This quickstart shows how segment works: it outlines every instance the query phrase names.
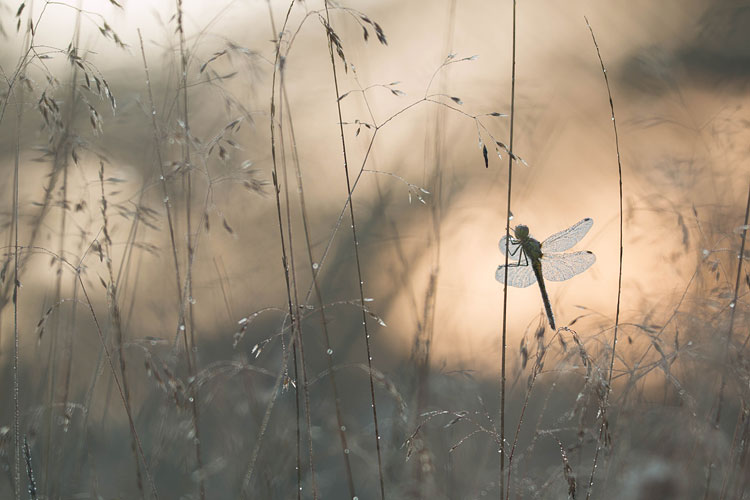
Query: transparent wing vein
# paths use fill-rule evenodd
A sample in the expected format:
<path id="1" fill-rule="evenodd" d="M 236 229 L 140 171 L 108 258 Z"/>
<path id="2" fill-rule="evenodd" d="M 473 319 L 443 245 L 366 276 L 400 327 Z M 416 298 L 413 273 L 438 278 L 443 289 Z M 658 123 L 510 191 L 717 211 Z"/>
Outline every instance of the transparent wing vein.
<path id="1" fill-rule="evenodd" d="M 527 287 L 533 284 L 537 281 L 532 267 L 528 265 L 513 264 L 508 266 L 508 285 L 521 288 Z M 500 265 L 496 272 L 496 280 L 501 283 L 505 282 L 505 265 Z"/>
<path id="2" fill-rule="evenodd" d="M 542 242 L 542 252 L 562 252 L 571 248 L 583 238 L 593 225 L 593 219 L 589 218 L 585 218 L 580 221 L 569 228 L 552 235 Z"/>
<path id="3" fill-rule="evenodd" d="M 541 260 L 542 264 L 542 274 L 544 279 L 552 281 L 563 281 L 571 278 L 581 273 L 593 265 L 596 260 L 595 255 L 589 251 L 580 251 L 571 253 L 557 254 L 544 254 Z M 509 275 L 509 285 L 511 279 Z"/>

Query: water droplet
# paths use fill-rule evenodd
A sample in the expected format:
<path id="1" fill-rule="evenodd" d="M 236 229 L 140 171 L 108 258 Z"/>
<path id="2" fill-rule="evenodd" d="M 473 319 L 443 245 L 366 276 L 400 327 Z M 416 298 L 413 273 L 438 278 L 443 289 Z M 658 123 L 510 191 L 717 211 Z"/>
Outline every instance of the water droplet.
<path id="1" fill-rule="evenodd" d="M 333 349 L 329 348 L 328 350 L 327 348 L 327 353 L 329 356 L 333 354 Z"/>
<path id="2" fill-rule="evenodd" d="M 731 302 L 729 305 L 730 308 L 735 308 L 735 302 Z"/>
<path id="3" fill-rule="evenodd" d="M 181 331 L 185 331 L 185 329 L 186 329 L 184 324 L 182 324 L 179 326 L 179 330 Z"/>
<path id="4" fill-rule="evenodd" d="M 312 265 L 312 267 L 315 271 L 316 270 L 319 268 L 319 264 L 316 262 L 315 261 Z"/>
<path id="5" fill-rule="evenodd" d="M 346 431 L 346 427 L 345 425 L 341 425 L 340 428 L 341 431 L 344 432 Z"/>
<path id="6" fill-rule="evenodd" d="M 344 452 L 347 456 L 350 452 L 351 451 L 347 448 L 346 449 L 345 447 Z"/>

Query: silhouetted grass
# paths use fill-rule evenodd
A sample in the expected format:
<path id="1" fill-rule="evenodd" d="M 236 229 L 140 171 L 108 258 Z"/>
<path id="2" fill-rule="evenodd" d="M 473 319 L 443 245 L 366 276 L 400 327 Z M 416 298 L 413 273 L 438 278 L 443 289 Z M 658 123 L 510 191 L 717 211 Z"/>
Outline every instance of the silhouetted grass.
<path id="1" fill-rule="evenodd" d="M 746 248 L 749 202 L 731 189 L 748 182 L 741 164 L 725 179 L 706 166 L 699 174 L 725 193 L 720 200 L 686 186 L 683 170 L 666 172 L 687 199 L 671 200 L 664 185 L 645 195 L 621 180 L 623 169 L 635 180 L 639 172 L 634 133 L 671 123 L 672 117 L 648 116 L 616 122 L 612 96 L 628 78 L 617 73 L 633 65 L 584 56 L 600 88 L 603 74 L 610 103 L 584 102 L 614 124 L 619 189 L 619 271 L 598 267 L 591 296 L 611 296 L 614 316 L 587 303 L 561 310 L 557 331 L 546 332 L 543 316 L 529 320 L 512 307 L 516 289 L 496 286 L 486 317 L 462 311 L 449 275 L 474 263 L 454 260 L 453 216 L 466 206 L 462 193 L 481 199 L 509 236 L 512 217 L 522 222 L 531 215 L 515 210 L 523 196 L 536 200 L 541 144 L 528 144 L 524 113 L 535 96 L 533 78 L 514 76 L 531 62 L 515 57 L 526 31 L 516 29 L 516 1 L 506 5 L 512 69 L 485 99 L 456 76 L 476 66 L 477 56 L 454 53 L 463 6 L 452 0 L 404 23 L 412 30 L 437 11 L 447 14 L 427 44 L 444 46 L 440 59 L 410 62 L 416 69 L 406 82 L 382 80 L 368 58 L 401 53 L 391 5 L 362 13 L 354 3 L 267 2 L 259 19 L 256 6 L 230 4 L 201 10 L 178 0 L 150 27 L 127 33 L 119 28 L 129 5 L 111 0 L 104 14 L 61 2 L 16 4 L 3 27 L 20 54 L 3 53 L 0 123 L 7 178 L 7 208 L 0 214 L 5 241 L 0 271 L 0 358 L 3 369 L 0 416 L 0 498 L 582 498 L 748 498 L 750 422 Z M 747 121 L 741 108 L 688 128 L 696 141 L 740 150 Z M 643 234 L 664 245 L 652 253 L 674 254 L 672 267 L 656 254 L 671 295 L 640 294 L 628 281 L 648 272 L 635 251 Z M 561 185 L 558 192 L 588 210 L 598 187 L 581 183 L 575 192 Z M 502 297 L 502 332 L 487 347 L 473 335 L 496 326 Z M 638 226 L 641 211 L 675 223 L 672 228 Z M 596 51 L 609 55 L 613 36 L 597 25 Z M 101 69 L 115 49 L 128 69 Z M 572 178 L 583 157 L 559 164 Z M 234 16 L 248 16 L 246 34 L 233 29 Z M 633 100 L 618 97 L 618 120 Z M 449 314 L 460 319 L 454 331 L 442 322 Z M 468 248 L 466 255 L 479 260 L 484 248 Z M 689 259 L 694 264 L 686 281 L 681 275 Z M 56 48 L 47 39 L 71 37 Z M 486 262 L 488 278 L 499 262 Z M 727 151 L 705 149 L 723 160 Z"/>

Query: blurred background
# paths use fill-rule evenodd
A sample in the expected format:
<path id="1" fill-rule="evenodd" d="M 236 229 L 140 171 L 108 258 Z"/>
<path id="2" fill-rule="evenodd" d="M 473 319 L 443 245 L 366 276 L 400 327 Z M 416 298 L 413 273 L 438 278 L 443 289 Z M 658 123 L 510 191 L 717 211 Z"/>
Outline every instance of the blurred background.
<path id="1" fill-rule="evenodd" d="M 11 498 L 15 487 L 13 364 L 15 324 L 19 342 L 20 413 L 22 492 L 34 481 L 38 498 L 174 498 L 291 498 L 300 486 L 304 498 L 378 498 L 383 477 L 386 498 L 474 498 L 499 495 L 499 413 L 503 286 L 494 279 L 506 224 L 513 3 L 478 1 L 345 2 L 328 5 L 318 2 L 157 2 L 109 1 L 3 3 L 1 152 L 3 254 L 0 337 L 0 462 L 0 496 Z M 514 153 L 510 226 L 525 224 L 539 241 L 590 216 L 594 227 L 574 250 L 592 250 L 598 259 L 590 270 L 570 280 L 547 285 L 560 331 L 547 330 L 538 288 L 508 289 L 506 443 L 513 463 L 503 486 L 513 498 L 586 496 L 595 454 L 600 464 L 592 492 L 595 498 L 743 498 L 748 475 L 747 271 L 737 269 L 748 192 L 746 95 L 750 76 L 750 2 L 683 0 L 659 2 L 522 2 L 517 5 Z M 595 32 L 611 85 L 622 162 L 623 242 L 622 295 L 611 397 L 607 393 L 617 300 L 620 244 L 618 160 L 604 75 L 584 15 Z M 379 474 L 370 382 L 377 401 L 382 466 Z M 18 303 L 14 309 L 15 228 L 20 248 Z M 345 164 L 348 172 L 358 245 L 354 246 Z"/>

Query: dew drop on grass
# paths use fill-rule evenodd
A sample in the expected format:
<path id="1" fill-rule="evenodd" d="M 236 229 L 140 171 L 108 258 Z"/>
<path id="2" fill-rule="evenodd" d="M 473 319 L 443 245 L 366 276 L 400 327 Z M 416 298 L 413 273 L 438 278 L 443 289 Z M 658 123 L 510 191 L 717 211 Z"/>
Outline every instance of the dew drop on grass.
<path id="1" fill-rule="evenodd" d="M 347 448 L 346 449 L 345 447 L 344 452 L 347 456 L 350 452 L 351 451 Z"/>
<path id="2" fill-rule="evenodd" d="M 315 271 L 316 270 L 319 268 L 319 264 L 316 262 L 315 261 L 312 265 L 312 267 Z"/>
<path id="3" fill-rule="evenodd" d="M 344 432 L 346 431 L 346 427 L 345 425 L 341 425 L 340 428 L 341 431 Z"/>
<path id="4" fill-rule="evenodd" d="M 329 348 L 328 350 L 327 348 L 327 353 L 329 356 L 333 354 L 333 349 Z"/>

